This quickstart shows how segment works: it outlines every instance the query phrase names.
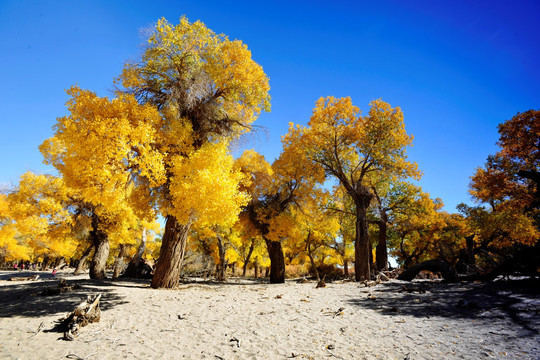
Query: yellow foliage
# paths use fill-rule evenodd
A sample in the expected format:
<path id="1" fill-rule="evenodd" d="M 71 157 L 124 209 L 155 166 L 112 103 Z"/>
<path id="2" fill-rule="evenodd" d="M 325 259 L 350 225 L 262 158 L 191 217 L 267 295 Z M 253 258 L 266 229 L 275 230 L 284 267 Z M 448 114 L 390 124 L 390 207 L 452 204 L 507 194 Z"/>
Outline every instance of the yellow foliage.
<path id="1" fill-rule="evenodd" d="M 251 53 L 245 44 L 238 40 L 231 41 L 224 35 L 217 35 L 200 21 L 191 23 L 183 16 L 178 25 L 173 25 L 163 18 L 157 22 L 154 33 L 149 37 L 147 46 L 140 63 L 128 63 L 116 83 L 121 83 L 127 92 L 143 96 L 147 101 L 164 109 L 173 107 L 177 114 L 188 114 L 206 104 L 203 111 L 213 113 L 225 119 L 234 119 L 228 125 L 228 129 L 219 128 L 219 124 L 210 124 L 204 116 L 196 119 L 187 115 L 187 120 L 192 124 L 196 136 L 229 135 L 233 133 L 239 134 L 249 130 L 249 126 L 259 115 L 261 111 L 270 111 L 270 102 L 268 78 L 259 64 L 252 60 Z"/>
<path id="2" fill-rule="evenodd" d="M 32 257 L 47 254 L 55 256 L 67 256 L 73 253 L 77 245 L 76 240 L 73 235 L 71 229 L 73 222 L 73 216 L 66 208 L 66 201 L 71 195 L 61 178 L 54 177 L 49 175 L 37 175 L 29 172 L 22 175 L 18 186 L 6 199 L 9 203 L 9 215 L 13 222 L 12 226 L 16 236 L 18 246 L 23 246 L 27 248 L 24 252 L 19 247 L 17 252 L 26 254 L 25 257 Z"/>
<path id="3" fill-rule="evenodd" d="M 178 156 L 174 159 L 170 170 L 172 174 L 170 187 L 173 206 L 166 211 L 173 215 L 182 223 L 194 222 L 198 227 L 211 226 L 217 224 L 225 226 L 232 226 L 237 220 L 241 207 L 247 204 L 248 198 L 247 194 L 238 191 L 238 187 L 244 176 L 241 172 L 234 169 L 234 160 L 229 153 L 225 142 L 218 143 L 206 143 L 197 151 L 187 157 Z"/>

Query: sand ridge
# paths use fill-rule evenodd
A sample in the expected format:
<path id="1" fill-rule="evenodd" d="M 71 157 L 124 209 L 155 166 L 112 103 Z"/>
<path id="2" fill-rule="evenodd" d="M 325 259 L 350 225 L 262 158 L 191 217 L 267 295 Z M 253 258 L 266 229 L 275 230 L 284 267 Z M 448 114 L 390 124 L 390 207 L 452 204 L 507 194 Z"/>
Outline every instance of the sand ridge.
<path id="1" fill-rule="evenodd" d="M 537 290 L 503 282 L 489 284 L 391 281 L 369 288 L 354 282 L 328 283 L 326 288 L 315 289 L 316 282 L 298 283 L 293 281 L 272 285 L 258 281 L 232 278 L 226 283 L 195 281 L 182 284 L 175 290 L 150 289 L 148 280 L 91 281 L 86 275 L 75 277 L 63 273 L 69 284 L 79 284 L 72 292 L 50 296 L 39 295 L 45 288 L 55 286 L 59 281 L 45 274 L 37 281 L 15 282 L 5 280 L 15 272 L 0 272 L 0 359 L 7 359 L 243 359 L 533 359 L 540 359 L 540 297 Z M 102 292 L 101 321 L 82 328 L 80 336 L 73 341 L 64 341 L 54 323 L 68 313 L 88 295 Z"/>

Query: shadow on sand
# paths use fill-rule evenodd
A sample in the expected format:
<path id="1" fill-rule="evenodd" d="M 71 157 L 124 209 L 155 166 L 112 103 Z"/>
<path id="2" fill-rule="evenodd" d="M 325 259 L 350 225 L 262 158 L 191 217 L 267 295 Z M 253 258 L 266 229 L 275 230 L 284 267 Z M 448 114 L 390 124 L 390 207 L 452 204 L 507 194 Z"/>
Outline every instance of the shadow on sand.
<path id="1" fill-rule="evenodd" d="M 65 278 L 68 286 L 72 286 L 74 290 L 54 295 L 43 295 L 46 290 L 57 289 L 61 277 L 55 278 L 51 276 L 45 276 L 40 272 L 35 272 L 40 276 L 40 280 L 34 281 L 17 282 L 15 281 L 11 284 L 0 287 L 0 319 L 15 316 L 34 318 L 51 315 L 56 315 L 63 316 L 70 312 L 90 295 L 102 293 L 102 300 L 100 304 L 102 310 L 107 310 L 126 303 L 130 300 L 118 295 L 114 290 L 114 286 L 120 285 L 109 280 L 92 280 L 88 279 L 80 280 L 70 280 L 68 276 Z M 24 276 L 33 276 L 34 272 L 24 272 Z M 7 280 L 10 276 L 3 274 L 2 277 L 8 277 L 1 280 Z"/>
<path id="2" fill-rule="evenodd" d="M 471 319 L 482 319 L 486 321 L 495 321 L 508 318 L 524 330 L 522 336 L 533 336 L 539 334 L 540 326 L 540 282 L 536 280 L 519 280 L 505 281 L 504 280 L 486 283 L 448 283 L 428 281 L 400 282 L 387 282 L 373 288 L 372 295 L 365 298 L 348 300 L 353 305 L 378 311 L 383 314 L 394 315 L 398 314 L 424 318 L 429 318 L 435 316 L 441 317 Z"/>

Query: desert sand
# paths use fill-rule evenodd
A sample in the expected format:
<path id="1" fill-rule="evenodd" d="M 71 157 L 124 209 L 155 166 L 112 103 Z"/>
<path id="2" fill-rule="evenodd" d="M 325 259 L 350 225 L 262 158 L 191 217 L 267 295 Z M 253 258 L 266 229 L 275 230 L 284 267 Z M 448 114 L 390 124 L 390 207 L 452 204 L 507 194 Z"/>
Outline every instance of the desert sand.
<path id="1" fill-rule="evenodd" d="M 448 284 L 437 281 L 416 280 L 410 283 L 394 280 L 370 287 L 354 282 L 329 282 L 325 288 L 315 288 L 316 282 L 299 283 L 295 281 L 272 285 L 259 281 L 233 278 L 224 283 L 204 282 L 200 279 L 194 279 L 173 290 L 156 290 L 149 287 L 149 280 L 91 281 L 85 275 L 74 277 L 67 272 L 59 273 L 54 279 L 50 273 L 1 271 L 0 276 L 0 359 L 9 359 L 248 359 L 540 359 L 540 296 L 537 288 L 528 283 L 502 280 L 487 284 L 467 283 Z M 63 334 L 55 325 L 58 319 L 69 313 L 88 295 L 102 293 L 100 321 L 81 328 L 80 335 L 73 341 L 62 340 Z M 70 285 L 80 285 L 72 291 L 56 295 L 42 296 L 43 290 L 57 286 L 59 277 L 64 277 Z M 11 276 L 30 276 L 35 274 L 41 275 L 37 281 L 7 281 Z"/>

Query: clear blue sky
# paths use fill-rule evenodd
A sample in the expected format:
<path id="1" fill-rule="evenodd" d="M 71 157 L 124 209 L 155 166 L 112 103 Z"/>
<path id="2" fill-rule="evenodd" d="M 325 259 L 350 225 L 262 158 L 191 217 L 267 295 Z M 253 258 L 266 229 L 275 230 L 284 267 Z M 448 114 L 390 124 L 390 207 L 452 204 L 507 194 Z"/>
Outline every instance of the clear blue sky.
<path id="1" fill-rule="evenodd" d="M 289 122 L 305 124 L 309 119 L 316 100 L 322 96 L 348 96 L 366 113 L 371 100 L 379 98 L 403 109 L 407 131 L 415 136 L 414 147 L 409 150 L 409 158 L 417 163 L 424 174 L 420 184 L 433 197 L 441 197 L 448 211 L 454 211 L 456 204 L 471 201 L 467 192 L 470 175 L 496 150 L 497 125 L 519 112 L 540 108 L 540 54 L 539 1 L 321 1 L 228 2 L 224 1 L 15 1 L 1 0 L 0 5 L 0 33 L 3 41 L 0 59 L 0 188 L 16 184 L 24 171 L 51 172 L 43 163 L 37 146 L 52 134 L 52 128 L 57 117 L 66 115 L 64 90 L 75 84 L 104 96 L 109 96 L 113 78 L 120 73 L 123 63 L 141 52 L 140 30 L 153 24 L 162 16 L 175 23 L 182 14 L 193 21 L 199 19 L 216 32 L 244 41 L 270 78 L 273 111 L 260 117 L 258 124 L 267 128 L 267 133 L 254 136 L 246 146 L 260 151 L 271 162 L 281 150 L 280 137 L 286 133 Z"/>

